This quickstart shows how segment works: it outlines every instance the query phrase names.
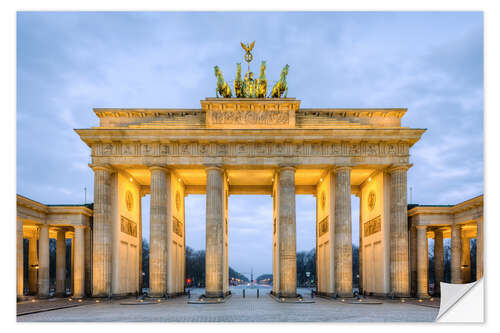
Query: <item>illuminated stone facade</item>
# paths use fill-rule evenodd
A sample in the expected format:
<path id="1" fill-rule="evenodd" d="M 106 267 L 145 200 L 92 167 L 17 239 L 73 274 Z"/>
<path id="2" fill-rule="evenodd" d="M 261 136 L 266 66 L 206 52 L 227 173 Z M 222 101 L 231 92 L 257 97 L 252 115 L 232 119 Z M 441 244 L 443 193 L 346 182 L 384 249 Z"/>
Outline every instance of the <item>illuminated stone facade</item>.
<path id="1" fill-rule="evenodd" d="M 66 235 L 74 235 L 76 256 L 82 255 L 83 260 L 75 258 L 75 295 L 84 294 L 76 285 L 84 281 L 86 294 L 97 297 L 124 295 L 141 291 L 141 197 L 150 193 L 150 295 L 158 297 L 183 293 L 185 277 L 185 226 L 184 197 L 191 194 L 207 195 L 206 216 L 206 296 L 219 298 L 228 295 L 228 196 L 240 194 L 260 194 L 273 196 L 273 255 L 273 293 L 284 298 L 296 297 L 296 219 L 295 194 L 308 194 L 317 197 L 317 291 L 324 295 L 352 296 L 352 262 L 351 193 L 360 197 L 360 289 L 367 293 L 409 297 L 412 287 L 413 249 L 408 224 L 406 183 L 411 146 L 417 142 L 426 130 L 406 128 L 400 124 L 406 109 L 301 109 L 299 100 L 293 98 L 279 99 L 207 99 L 201 101 L 201 109 L 93 109 L 100 121 L 97 127 L 75 130 L 90 148 L 92 160 L 90 166 L 94 171 L 94 196 L 93 213 L 88 207 L 79 207 L 79 214 L 85 216 L 77 226 L 64 221 Z M 38 208 L 44 215 L 37 220 L 18 217 L 18 229 L 23 228 L 21 239 L 29 232 L 22 227 L 30 221 L 40 238 L 38 259 L 33 253 L 33 262 L 39 262 L 39 296 L 45 296 L 48 291 L 42 269 L 46 268 L 46 235 L 56 230 L 44 208 Z M 86 269 L 82 279 L 79 269 L 83 261 Z M 86 243 L 82 254 L 81 240 Z M 93 219 L 91 232 L 88 221 Z"/>

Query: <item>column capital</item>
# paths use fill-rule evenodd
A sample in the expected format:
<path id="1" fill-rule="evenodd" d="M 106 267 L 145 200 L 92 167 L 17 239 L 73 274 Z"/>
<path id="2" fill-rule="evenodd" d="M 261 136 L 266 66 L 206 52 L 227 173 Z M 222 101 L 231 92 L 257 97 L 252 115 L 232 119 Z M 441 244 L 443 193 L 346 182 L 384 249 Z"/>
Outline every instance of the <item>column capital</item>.
<path id="1" fill-rule="evenodd" d="M 425 230 L 428 228 L 426 225 L 416 225 L 416 227 L 415 225 L 416 229 Z"/>
<path id="2" fill-rule="evenodd" d="M 226 171 L 224 169 L 224 165 L 222 164 L 203 164 L 204 168 L 205 166 L 205 171 L 213 170 L 217 170 L 222 172 Z"/>
<path id="3" fill-rule="evenodd" d="M 280 172 L 286 170 L 294 171 L 295 173 L 296 169 L 296 165 L 294 164 L 285 164 L 281 165 L 278 165 L 278 172 Z"/>
<path id="4" fill-rule="evenodd" d="M 344 171 L 351 171 L 353 166 L 351 165 L 338 165 L 333 167 L 332 168 L 332 169 L 334 173 L 338 173 Z"/>
<path id="5" fill-rule="evenodd" d="M 148 166 L 148 169 L 151 171 L 156 170 L 160 170 L 165 172 L 169 172 L 169 169 L 167 167 L 159 165 L 151 165 L 153 166 Z"/>
<path id="6" fill-rule="evenodd" d="M 387 171 L 390 173 L 394 173 L 393 172 L 402 170 L 406 171 L 414 165 L 412 164 L 394 164 L 389 167 L 388 167 Z"/>
<path id="7" fill-rule="evenodd" d="M 88 163 L 89 166 L 94 172 L 98 170 L 103 170 L 105 171 L 112 172 L 115 170 L 110 166 L 112 165 L 106 164 L 96 164 Z"/>
<path id="8" fill-rule="evenodd" d="M 88 227 L 84 225 L 75 225 L 74 227 L 75 231 L 77 229 L 84 229 Z"/>

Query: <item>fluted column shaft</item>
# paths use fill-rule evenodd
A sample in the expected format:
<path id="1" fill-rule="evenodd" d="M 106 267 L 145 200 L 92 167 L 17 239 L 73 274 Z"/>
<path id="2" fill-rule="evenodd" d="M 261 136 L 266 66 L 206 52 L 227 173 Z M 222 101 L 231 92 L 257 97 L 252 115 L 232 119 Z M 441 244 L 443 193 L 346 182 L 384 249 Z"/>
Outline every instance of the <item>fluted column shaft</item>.
<path id="1" fill-rule="evenodd" d="M 49 243 L 49 225 L 41 225 L 39 235 L 39 263 L 38 286 L 38 298 L 45 298 L 49 297 L 49 290 L 50 272 L 49 268 L 50 264 Z"/>
<path id="2" fill-rule="evenodd" d="M 458 284 L 462 283 L 461 274 L 461 226 L 457 224 L 453 224 L 451 228 L 451 283 Z"/>
<path id="3" fill-rule="evenodd" d="M 17 297 L 22 298 L 24 294 L 24 249 L 23 228 L 23 224 L 21 219 L 17 219 L 16 232 L 16 241 L 17 275 Z"/>
<path id="4" fill-rule="evenodd" d="M 417 231 L 415 225 L 412 224 L 410 228 L 410 232 L 409 236 L 410 242 L 410 259 L 411 281 L 411 295 L 413 296 L 417 294 L 417 284 L 418 286 L 417 279 Z"/>
<path id="5" fill-rule="evenodd" d="M 85 237 L 84 239 L 85 226 L 75 226 L 74 233 L 74 281 L 73 296 L 76 298 L 80 298 L 84 296 L 85 280 Z"/>
<path id="6" fill-rule="evenodd" d="M 342 297 L 347 297 L 352 296 L 352 248 L 351 203 L 351 188 L 350 179 L 351 167 L 339 167 L 335 169 L 335 249 L 336 255 L 335 272 L 336 276 L 337 294 Z"/>
<path id="7" fill-rule="evenodd" d="M 359 293 L 362 294 L 363 292 L 363 248 L 364 246 L 362 240 L 363 230 L 362 215 L 362 211 L 363 203 L 362 196 L 360 193 L 359 198 L 359 231 L 359 241 L 358 256 L 359 266 L 358 270 L 359 274 L 358 285 Z"/>
<path id="8" fill-rule="evenodd" d="M 224 261 L 224 218 L 225 216 L 223 207 L 224 197 L 223 169 L 218 167 L 206 167 L 206 247 L 206 297 L 224 297 L 223 285 Z"/>
<path id="9" fill-rule="evenodd" d="M 461 245 L 462 253 L 461 258 L 462 278 L 462 282 L 465 283 L 469 283 L 471 279 L 471 274 L 470 247 L 470 238 L 469 238 L 464 235 L 463 235 L 461 239 Z"/>
<path id="10" fill-rule="evenodd" d="M 278 204 L 278 217 L 279 221 L 278 226 L 279 258 L 279 293 L 280 297 L 296 297 L 296 269 L 296 215 L 295 192 L 295 167 L 280 167 L 278 175 L 278 185 L 279 189 Z"/>
<path id="11" fill-rule="evenodd" d="M 37 294 L 37 289 L 38 271 L 37 267 L 39 266 L 38 255 L 37 234 L 35 231 L 32 236 L 29 240 L 29 260 L 28 258 L 29 264 L 29 294 Z"/>
<path id="12" fill-rule="evenodd" d="M 481 218 L 477 220 L 477 225 L 476 248 L 476 280 L 478 280 L 483 277 L 484 268 L 483 264 L 484 254 L 484 228 L 483 217 L 481 217 Z"/>
<path id="13" fill-rule="evenodd" d="M 428 253 L 427 230 L 427 226 L 416 226 L 417 232 L 417 297 L 422 298 L 428 298 Z"/>
<path id="14" fill-rule="evenodd" d="M 112 236 L 111 203 L 111 170 L 106 167 L 98 166 L 94 168 L 94 209 L 93 232 L 93 251 L 92 274 L 92 295 L 96 297 L 104 297 L 111 293 L 111 275 L 112 269 L 111 265 L 112 253 Z"/>
<path id="15" fill-rule="evenodd" d="M 435 284 L 434 291 L 435 295 L 440 294 L 440 283 L 444 281 L 444 259 L 443 236 L 443 230 L 435 230 L 434 235 L 435 233 L 434 240 L 434 278 Z"/>
<path id="16" fill-rule="evenodd" d="M 167 169 L 159 167 L 151 167 L 151 188 L 150 211 L 150 255 L 149 259 L 150 271 L 150 295 L 154 297 L 161 297 L 167 293 L 167 219 L 169 206 L 168 201 L 170 189 L 170 175 Z"/>
<path id="17" fill-rule="evenodd" d="M 57 230 L 56 247 L 56 296 L 60 297 L 64 297 L 66 294 L 66 255 L 65 234 L 65 230 Z"/>
<path id="18" fill-rule="evenodd" d="M 409 272 L 408 239 L 407 193 L 407 166 L 398 166 L 391 169 L 391 208 L 390 231 L 390 257 L 391 291 L 395 297 L 405 297 L 409 296 Z"/>

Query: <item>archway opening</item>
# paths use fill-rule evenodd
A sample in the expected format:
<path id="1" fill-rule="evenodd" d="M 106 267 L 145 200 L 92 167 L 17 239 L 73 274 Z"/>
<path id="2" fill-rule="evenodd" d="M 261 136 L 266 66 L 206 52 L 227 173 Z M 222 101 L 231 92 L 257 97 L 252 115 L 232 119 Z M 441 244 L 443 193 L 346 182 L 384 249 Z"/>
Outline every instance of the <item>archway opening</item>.
<path id="1" fill-rule="evenodd" d="M 185 238 L 186 246 L 185 259 L 186 279 L 185 284 L 194 294 L 203 294 L 205 286 L 205 269 L 206 217 L 206 196 L 203 194 L 190 194 L 185 199 Z"/>
<path id="2" fill-rule="evenodd" d="M 230 290 L 234 293 L 241 293 L 243 288 L 250 293 L 256 293 L 256 289 L 263 289 L 269 292 L 272 288 L 273 274 L 273 198 L 269 195 L 232 195 L 229 197 L 228 214 L 228 234 L 229 278 Z"/>
<path id="3" fill-rule="evenodd" d="M 317 279 L 316 258 L 316 198 L 312 195 L 296 195 L 296 243 L 297 265 L 297 293 L 302 294 L 310 294 L 311 290 L 316 288 Z"/>

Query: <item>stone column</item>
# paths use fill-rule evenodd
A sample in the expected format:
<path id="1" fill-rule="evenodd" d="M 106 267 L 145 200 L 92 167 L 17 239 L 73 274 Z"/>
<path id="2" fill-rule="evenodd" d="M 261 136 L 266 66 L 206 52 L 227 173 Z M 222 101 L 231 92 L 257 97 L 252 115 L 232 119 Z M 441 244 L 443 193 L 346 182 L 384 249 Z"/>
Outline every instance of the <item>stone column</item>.
<path id="1" fill-rule="evenodd" d="M 49 289 L 50 273 L 49 269 L 50 264 L 49 243 L 49 225 L 40 225 L 39 240 L 39 263 L 38 286 L 38 298 L 49 298 Z"/>
<path id="2" fill-rule="evenodd" d="M 428 298 L 428 253 L 427 230 L 427 226 L 416 225 L 417 233 L 417 298 Z"/>
<path id="3" fill-rule="evenodd" d="M 279 169 L 277 186 L 279 187 L 278 204 L 278 227 L 279 257 L 279 296 L 285 298 L 296 297 L 296 268 L 296 216 L 295 193 L 295 167 L 285 166 Z"/>
<path id="4" fill-rule="evenodd" d="M 391 207 L 390 230 L 390 273 L 391 293 L 397 297 L 405 297 L 409 296 L 409 272 L 408 239 L 407 195 L 407 172 L 408 166 L 393 166 L 389 171 L 391 174 Z"/>
<path id="5" fill-rule="evenodd" d="M 476 280 L 478 280 L 483 277 L 484 268 L 483 264 L 484 252 L 484 230 L 483 217 L 482 217 L 477 220 L 477 225 L 476 248 Z"/>
<path id="6" fill-rule="evenodd" d="M 39 261 L 38 258 L 37 231 L 34 231 L 32 236 L 29 240 L 29 293 L 35 295 L 37 294 L 38 274 Z"/>
<path id="7" fill-rule="evenodd" d="M 73 236 L 71 239 L 71 248 L 70 271 L 70 292 L 73 296 L 74 292 L 74 274 L 75 270 L 74 268 L 75 248 L 75 242 L 74 233 L 73 231 Z"/>
<path id="8" fill-rule="evenodd" d="M 348 297 L 352 296 L 352 249 L 351 204 L 351 190 L 350 177 L 351 167 L 342 166 L 335 169 L 335 232 L 335 248 L 336 256 L 335 269 L 337 290 L 337 294 L 341 297 Z"/>
<path id="9" fill-rule="evenodd" d="M 462 283 L 461 274 L 461 226 L 457 224 L 453 224 L 451 228 L 451 283 L 458 284 Z"/>
<path id="10" fill-rule="evenodd" d="M 92 231 L 89 227 L 87 228 L 86 228 L 84 232 L 85 242 L 85 295 L 87 296 L 91 295 L 91 285 L 92 281 L 91 268 L 92 249 L 91 251 L 92 244 L 91 235 Z"/>
<path id="11" fill-rule="evenodd" d="M 359 266 L 358 270 L 359 274 L 358 285 L 359 293 L 363 295 L 363 244 L 362 239 L 363 233 L 362 212 L 362 196 L 360 192 L 359 197 L 360 202 L 359 205 L 359 241 L 358 256 Z"/>
<path id="12" fill-rule="evenodd" d="M 74 227 L 74 248 L 74 280 L 73 297 L 77 298 L 81 298 L 84 296 L 85 280 L 85 237 L 84 239 L 85 226 L 79 225 Z"/>
<path id="13" fill-rule="evenodd" d="M 18 218 L 17 220 L 16 245 L 17 270 L 17 298 L 22 299 L 24 295 L 24 249 L 23 228 L 23 224 L 22 220 Z"/>
<path id="14" fill-rule="evenodd" d="M 170 178 L 168 170 L 162 167 L 155 166 L 150 168 L 151 174 L 151 188 L 150 211 L 150 255 L 149 259 L 150 279 L 149 283 L 150 289 L 150 296 L 155 297 L 163 297 L 167 292 L 167 216 L 169 207 L 168 200 L 170 189 Z"/>
<path id="15" fill-rule="evenodd" d="M 112 247 L 111 191 L 111 168 L 104 166 L 94 166 L 94 209 L 93 232 L 93 241 L 92 282 L 92 295 L 95 297 L 104 297 L 110 295 L 111 291 L 111 269 Z"/>
<path id="16" fill-rule="evenodd" d="M 418 286 L 417 279 L 417 230 L 415 226 L 415 222 L 413 220 L 410 228 L 410 257 L 411 263 L 410 261 L 411 279 L 411 296 L 417 296 L 417 284 Z M 411 219 L 414 220 L 416 218 L 414 217 Z"/>
<path id="17" fill-rule="evenodd" d="M 443 231 L 437 228 L 434 232 L 434 279 L 435 283 L 434 294 L 436 295 L 440 295 L 440 283 L 444 281 L 444 259 L 443 236 Z"/>
<path id="18" fill-rule="evenodd" d="M 65 230 L 57 230 L 56 249 L 56 297 L 66 297 L 66 255 L 65 234 Z"/>
<path id="19" fill-rule="evenodd" d="M 223 211 L 224 197 L 223 169 L 215 166 L 206 167 L 206 247 L 206 297 L 224 297 L 223 287 L 224 243 L 224 209 Z"/>
<path id="20" fill-rule="evenodd" d="M 464 283 L 469 283 L 471 279 L 471 271 L 470 250 L 470 238 L 469 238 L 464 235 L 462 235 L 461 240 L 461 248 L 462 252 L 461 257 L 462 279 L 463 284 Z"/>

